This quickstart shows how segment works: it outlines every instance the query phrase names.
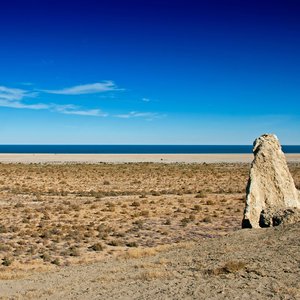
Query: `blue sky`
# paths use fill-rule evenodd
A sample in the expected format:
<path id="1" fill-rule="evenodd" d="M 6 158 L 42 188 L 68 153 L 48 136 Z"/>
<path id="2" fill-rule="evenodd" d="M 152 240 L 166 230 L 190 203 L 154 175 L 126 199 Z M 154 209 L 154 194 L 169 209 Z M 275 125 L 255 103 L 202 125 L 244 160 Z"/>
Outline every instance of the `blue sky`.
<path id="1" fill-rule="evenodd" d="M 0 0 L 0 144 L 250 144 L 256 136 L 266 132 L 276 133 L 283 144 L 300 144 L 300 3 L 296 0 L 225 1 L 157 0 L 66 1 L 48 0 Z"/>

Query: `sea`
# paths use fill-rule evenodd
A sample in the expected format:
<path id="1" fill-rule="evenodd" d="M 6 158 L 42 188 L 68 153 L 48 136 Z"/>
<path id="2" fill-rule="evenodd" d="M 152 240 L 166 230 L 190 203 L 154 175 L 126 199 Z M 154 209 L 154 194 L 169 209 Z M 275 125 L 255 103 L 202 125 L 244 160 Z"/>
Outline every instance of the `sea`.
<path id="1" fill-rule="evenodd" d="M 0 153 L 19 154 L 69 154 L 235 154 L 252 153 L 252 145 L 0 145 Z M 283 145 L 282 148 L 285 153 L 300 153 L 300 145 Z"/>

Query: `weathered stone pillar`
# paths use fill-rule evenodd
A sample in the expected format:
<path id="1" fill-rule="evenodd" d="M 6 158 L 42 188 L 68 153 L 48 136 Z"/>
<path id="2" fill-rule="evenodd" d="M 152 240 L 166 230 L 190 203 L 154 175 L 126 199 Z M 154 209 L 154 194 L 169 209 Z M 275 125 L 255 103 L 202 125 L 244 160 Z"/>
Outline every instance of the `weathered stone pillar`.
<path id="1" fill-rule="evenodd" d="M 242 223 L 242 228 L 256 228 L 266 226 L 268 226 L 263 219 L 265 215 L 269 220 L 269 226 L 272 226 L 272 215 L 278 215 L 279 211 L 283 211 L 287 209 L 300 208 L 299 193 L 296 188 L 292 177 L 289 171 L 285 157 L 278 139 L 275 135 L 269 134 L 264 134 L 255 140 L 253 146 L 254 159 L 251 166 L 250 175 L 246 192 L 246 205 L 244 213 L 244 217 Z"/>

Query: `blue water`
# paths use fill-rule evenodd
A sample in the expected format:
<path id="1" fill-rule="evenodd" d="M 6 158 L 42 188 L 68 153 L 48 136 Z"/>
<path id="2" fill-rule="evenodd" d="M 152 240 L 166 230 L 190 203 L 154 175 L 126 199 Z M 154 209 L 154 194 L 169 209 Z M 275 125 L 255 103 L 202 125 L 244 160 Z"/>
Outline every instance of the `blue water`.
<path id="1" fill-rule="evenodd" d="M 220 154 L 227 153 L 252 153 L 252 145 L 0 145 L 0 153 L 42 153 L 73 154 L 211 154 L 216 153 Z M 300 153 L 300 145 L 290 145 L 282 147 L 285 153 Z"/>

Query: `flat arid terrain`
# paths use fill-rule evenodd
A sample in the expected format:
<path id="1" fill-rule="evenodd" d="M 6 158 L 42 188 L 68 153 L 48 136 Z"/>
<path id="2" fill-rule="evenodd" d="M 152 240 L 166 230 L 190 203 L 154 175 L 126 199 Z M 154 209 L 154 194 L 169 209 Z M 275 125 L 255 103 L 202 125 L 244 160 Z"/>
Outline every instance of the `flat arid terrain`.
<path id="1" fill-rule="evenodd" d="M 297 299 L 299 295 L 299 234 L 300 228 L 299 224 L 278 227 L 273 229 L 240 230 L 245 200 L 245 188 L 250 167 L 250 163 L 193 163 L 189 164 L 175 163 L 128 163 L 116 164 L 102 163 L 94 164 L 72 163 L 56 164 L 24 163 L 0 163 L 0 294 L 1 299 L 161 299 L 226 299 L 263 299 L 271 297 L 275 299 Z M 289 167 L 297 188 L 300 189 L 300 163 L 291 161 Z"/>
<path id="2" fill-rule="evenodd" d="M 91 163 L 133 163 L 150 162 L 155 163 L 159 162 L 164 163 L 220 163 L 224 162 L 233 163 L 241 162 L 246 163 L 250 163 L 253 158 L 253 154 L 18 154 L 0 153 L 0 162 L 13 163 Z M 287 161 L 292 162 L 300 162 L 300 153 L 288 153 L 290 154 L 285 154 Z"/>

